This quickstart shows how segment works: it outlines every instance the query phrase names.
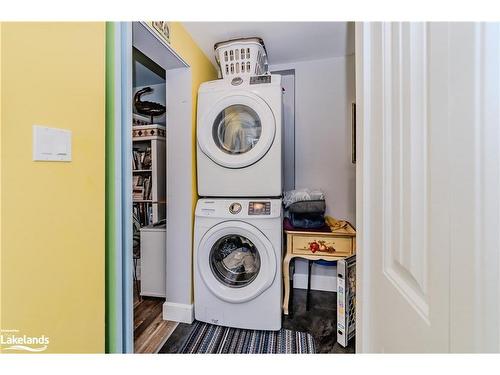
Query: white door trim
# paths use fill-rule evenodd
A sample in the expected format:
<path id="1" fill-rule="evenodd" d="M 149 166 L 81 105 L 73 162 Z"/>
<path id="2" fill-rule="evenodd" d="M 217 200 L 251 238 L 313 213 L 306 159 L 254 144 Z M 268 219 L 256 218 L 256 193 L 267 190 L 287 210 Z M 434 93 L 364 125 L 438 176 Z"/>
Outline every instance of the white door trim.
<path id="1" fill-rule="evenodd" d="M 369 214 L 370 207 L 364 204 L 370 200 L 366 197 L 370 190 L 369 181 L 364 179 L 365 170 L 370 170 L 370 159 L 365 159 L 365 155 L 370 154 L 370 144 L 365 142 L 366 135 L 370 136 L 370 127 L 365 127 L 365 123 L 370 123 L 370 91 L 371 73 L 369 62 L 363 57 L 371 55 L 371 25 L 368 23 L 356 22 L 355 29 L 356 83 L 356 162 L 356 200 L 357 250 L 357 276 L 356 335 L 356 353 L 362 353 L 369 352 L 370 330 L 365 328 L 375 323 L 370 322 L 371 308 L 369 288 L 370 270 L 366 265 L 370 263 L 370 252 L 365 250 L 370 242 L 370 231 L 366 221 Z"/>
<path id="2" fill-rule="evenodd" d="M 450 26 L 450 91 L 453 95 L 450 101 L 450 122 L 453 126 L 450 142 L 452 146 L 451 210 L 450 214 L 452 259 L 451 286 L 451 308 L 450 325 L 451 329 L 450 348 L 451 352 L 500 352 L 500 165 L 500 25 L 496 23 L 457 23 Z"/>

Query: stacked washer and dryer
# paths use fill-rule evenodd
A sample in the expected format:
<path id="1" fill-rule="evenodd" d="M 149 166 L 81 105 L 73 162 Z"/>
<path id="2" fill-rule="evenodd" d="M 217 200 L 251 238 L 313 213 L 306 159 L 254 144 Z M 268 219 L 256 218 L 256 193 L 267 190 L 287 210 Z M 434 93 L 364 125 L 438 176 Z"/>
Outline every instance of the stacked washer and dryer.
<path id="1" fill-rule="evenodd" d="M 215 81 L 205 82 L 200 86 L 198 94 L 197 140 L 197 170 L 199 199 L 195 213 L 194 254 L 194 290 L 195 318 L 200 321 L 238 328 L 269 330 L 281 329 L 282 273 L 282 197 L 283 176 L 282 159 L 283 155 L 282 138 L 282 93 L 281 76 L 267 74 L 267 56 L 264 44 L 260 38 L 246 38 L 218 43 L 214 47 L 223 78 Z"/>

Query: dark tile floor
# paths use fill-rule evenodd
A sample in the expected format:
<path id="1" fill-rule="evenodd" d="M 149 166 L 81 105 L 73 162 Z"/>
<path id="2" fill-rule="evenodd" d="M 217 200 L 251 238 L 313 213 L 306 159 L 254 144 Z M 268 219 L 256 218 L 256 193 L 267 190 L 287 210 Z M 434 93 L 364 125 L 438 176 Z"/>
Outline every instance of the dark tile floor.
<path id="1" fill-rule="evenodd" d="M 310 311 L 306 311 L 306 290 L 300 289 L 294 289 L 292 306 L 291 307 L 292 314 L 283 318 L 283 328 L 298 331 L 308 332 L 314 337 L 318 353 L 354 353 L 355 349 L 354 339 L 352 339 L 347 348 L 344 348 L 336 342 L 336 293 L 332 292 L 315 291 L 311 291 Z M 160 353 L 178 353 L 184 342 L 191 332 L 192 325 L 180 323 L 176 328 L 159 352 Z"/>
<path id="2" fill-rule="evenodd" d="M 292 314 L 283 317 L 283 328 L 298 331 L 308 332 L 314 337 L 317 350 L 318 353 L 355 353 L 355 348 L 354 337 L 349 343 L 348 347 L 344 348 L 337 341 L 336 331 L 337 321 L 336 316 L 337 296 L 335 292 L 311 291 L 310 298 L 310 309 L 306 312 L 306 290 L 302 289 L 294 289 L 291 310 Z"/>

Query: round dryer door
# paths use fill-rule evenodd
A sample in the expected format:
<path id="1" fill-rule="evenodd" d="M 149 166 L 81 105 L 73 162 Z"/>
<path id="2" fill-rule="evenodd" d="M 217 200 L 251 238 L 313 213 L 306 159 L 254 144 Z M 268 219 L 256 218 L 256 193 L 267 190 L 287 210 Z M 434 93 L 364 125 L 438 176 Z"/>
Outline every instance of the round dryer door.
<path id="1" fill-rule="evenodd" d="M 200 242 L 196 253 L 198 271 L 207 287 L 219 298 L 225 301 L 233 303 L 242 303 L 253 299 L 270 287 L 276 275 L 276 256 L 271 243 L 261 231 L 247 223 L 236 221 L 231 221 L 218 224 L 206 233 Z"/>
<path id="2" fill-rule="evenodd" d="M 202 151 L 217 164 L 227 168 L 244 168 L 260 160 L 268 151 L 274 140 L 276 128 L 274 115 L 268 105 L 258 96 L 250 92 L 237 92 L 225 97 L 218 102 L 202 117 L 202 121 L 198 126 L 198 143 Z"/>

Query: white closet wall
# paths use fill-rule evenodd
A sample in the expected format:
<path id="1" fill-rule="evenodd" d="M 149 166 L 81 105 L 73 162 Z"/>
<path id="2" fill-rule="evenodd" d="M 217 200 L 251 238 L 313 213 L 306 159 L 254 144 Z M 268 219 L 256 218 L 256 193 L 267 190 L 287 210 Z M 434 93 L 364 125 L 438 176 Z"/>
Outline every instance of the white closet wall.
<path id="1" fill-rule="evenodd" d="M 309 187 L 322 189 L 326 193 L 327 201 L 327 214 L 339 218 L 347 219 L 355 225 L 355 165 L 351 163 L 351 148 L 350 105 L 355 99 L 354 55 L 350 56 L 310 61 L 304 61 L 270 66 L 271 71 L 295 69 L 295 180 L 296 188 Z"/>
<path id="2" fill-rule="evenodd" d="M 308 61 L 301 61 L 270 66 L 271 71 L 295 69 L 295 188 L 309 187 L 322 189 L 326 194 L 327 214 L 338 218 L 347 219 L 355 226 L 355 165 L 351 163 L 351 103 L 355 101 L 355 64 L 354 55 L 349 56 Z M 313 289 L 328 290 L 336 290 L 336 267 L 324 267 L 314 265 L 311 283 Z M 295 287 L 306 287 L 307 261 L 296 260 Z"/>

